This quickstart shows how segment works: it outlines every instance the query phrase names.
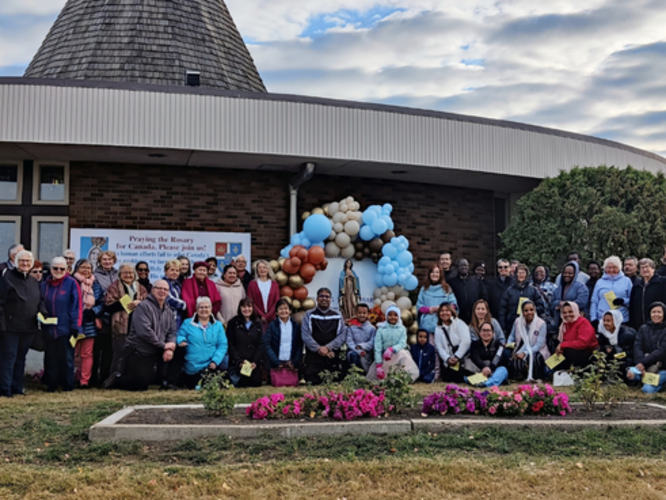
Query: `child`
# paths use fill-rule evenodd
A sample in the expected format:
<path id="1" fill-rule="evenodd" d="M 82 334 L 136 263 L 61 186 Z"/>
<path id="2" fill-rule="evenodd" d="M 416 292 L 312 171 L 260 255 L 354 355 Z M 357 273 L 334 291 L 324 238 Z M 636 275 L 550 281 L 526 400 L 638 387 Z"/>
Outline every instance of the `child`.
<path id="1" fill-rule="evenodd" d="M 347 359 L 350 365 L 354 365 L 362 369 L 367 373 L 371 365 L 374 358 L 373 350 L 376 331 L 375 327 L 368 321 L 369 311 L 368 305 L 362 303 L 357 305 L 356 310 L 356 318 L 347 321 L 346 334 L 346 340 L 348 348 L 347 355 Z"/>
<path id="2" fill-rule="evenodd" d="M 400 319 L 400 309 L 396 306 L 390 306 L 386 313 L 387 321 L 379 326 L 376 333 L 374 347 L 374 356 L 375 362 L 371 367 L 367 376 L 368 380 L 384 379 L 390 368 L 395 366 L 407 372 L 411 377 L 413 382 L 419 378 L 419 370 L 414 361 L 409 355 L 407 351 L 407 332 Z"/>
<path id="3" fill-rule="evenodd" d="M 419 329 L 417 333 L 417 344 L 411 346 L 411 354 L 419 369 L 420 375 L 417 381 L 418 382 L 432 383 L 435 379 L 436 355 L 435 347 L 428 342 L 429 333 L 424 329 Z"/>

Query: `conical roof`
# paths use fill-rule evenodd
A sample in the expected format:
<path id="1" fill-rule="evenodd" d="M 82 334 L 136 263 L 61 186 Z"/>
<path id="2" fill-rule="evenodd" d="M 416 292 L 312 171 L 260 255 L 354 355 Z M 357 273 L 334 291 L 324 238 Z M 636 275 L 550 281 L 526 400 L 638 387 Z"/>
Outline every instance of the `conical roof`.
<path id="1" fill-rule="evenodd" d="M 248 50 L 223 0 L 68 0 L 25 73 L 25 77 L 130 82 L 184 86 L 186 71 L 200 72 L 201 87 L 248 91 L 266 92 L 265 87 Z"/>

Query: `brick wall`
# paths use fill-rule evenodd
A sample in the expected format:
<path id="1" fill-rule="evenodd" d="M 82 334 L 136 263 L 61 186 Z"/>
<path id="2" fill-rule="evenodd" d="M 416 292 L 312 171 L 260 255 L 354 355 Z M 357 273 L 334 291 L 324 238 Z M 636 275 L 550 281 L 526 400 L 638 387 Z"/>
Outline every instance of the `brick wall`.
<path id="1" fill-rule="evenodd" d="M 70 174 L 70 228 L 91 227 L 126 229 L 252 232 L 252 256 L 275 258 L 287 241 L 289 203 L 287 185 L 289 174 L 235 170 L 82 163 L 72 163 Z M 493 193 L 486 191 L 394 181 L 320 176 L 316 177 L 303 186 L 299 195 L 299 214 L 314 207 L 352 195 L 364 208 L 373 204 L 391 203 L 394 207 L 393 218 L 399 234 L 404 234 L 410 241 L 419 279 L 423 267 L 435 259 L 443 249 L 453 251 L 454 258 L 465 257 L 471 262 L 482 259 L 492 263 L 494 252 L 494 208 Z"/>

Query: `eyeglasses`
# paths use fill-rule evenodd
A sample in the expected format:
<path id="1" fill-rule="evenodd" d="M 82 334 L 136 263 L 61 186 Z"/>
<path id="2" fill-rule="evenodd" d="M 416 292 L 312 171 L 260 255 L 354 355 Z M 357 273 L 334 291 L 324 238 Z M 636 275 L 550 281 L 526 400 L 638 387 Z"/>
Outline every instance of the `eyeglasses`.
<path id="1" fill-rule="evenodd" d="M 43 272 L 43 270 L 33 270 L 29 272 L 32 274 L 42 274 Z"/>
<path id="2" fill-rule="evenodd" d="M 507 269 L 511 266 L 503 265 L 505 266 L 498 266 L 498 269 Z"/>
<path id="3" fill-rule="evenodd" d="M 75 258 L 73 257 L 66 257 L 66 259 L 69 263 L 69 261 L 74 262 L 75 260 Z"/>
<path id="4" fill-rule="evenodd" d="M 138 269 L 135 271 L 140 272 L 149 272 L 149 269 Z"/>
<path id="5" fill-rule="evenodd" d="M 329 299 L 332 297 L 329 295 L 319 295 L 318 298 L 325 299 Z"/>
<path id="6" fill-rule="evenodd" d="M 50 268 L 54 271 L 66 271 L 67 268 L 63 267 L 52 267 Z"/>

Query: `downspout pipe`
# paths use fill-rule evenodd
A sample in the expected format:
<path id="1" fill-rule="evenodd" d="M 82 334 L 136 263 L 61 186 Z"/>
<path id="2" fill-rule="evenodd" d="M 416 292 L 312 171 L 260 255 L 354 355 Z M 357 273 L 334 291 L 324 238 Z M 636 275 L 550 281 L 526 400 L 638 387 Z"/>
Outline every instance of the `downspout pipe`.
<path id="1" fill-rule="evenodd" d="M 314 177 L 316 164 L 309 162 L 304 164 L 303 168 L 300 173 L 291 178 L 289 182 L 290 207 L 289 222 L 289 239 L 298 232 L 297 206 L 298 200 L 298 191 L 301 186 L 312 179 Z"/>

